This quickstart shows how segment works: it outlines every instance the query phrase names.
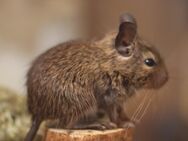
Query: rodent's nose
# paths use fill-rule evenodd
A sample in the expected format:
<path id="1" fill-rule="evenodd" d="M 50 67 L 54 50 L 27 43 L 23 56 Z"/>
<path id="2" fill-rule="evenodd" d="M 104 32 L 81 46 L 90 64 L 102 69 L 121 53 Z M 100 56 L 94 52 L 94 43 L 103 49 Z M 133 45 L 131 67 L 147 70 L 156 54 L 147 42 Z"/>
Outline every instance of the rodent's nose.
<path id="1" fill-rule="evenodd" d="M 152 85 L 154 86 L 151 86 L 155 89 L 158 89 L 162 87 L 168 80 L 168 72 L 165 70 L 160 70 L 159 72 L 154 75 L 153 76 Z"/>
<path id="2" fill-rule="evenodd" d="M 158 80 L 159 86 L 159 88 L 163 86 L 168 80 L 169 76 L 168 78 L 168 72 L 165 70 L 164 69 L 160 75 L 162 76 L 159 76 Z"/>

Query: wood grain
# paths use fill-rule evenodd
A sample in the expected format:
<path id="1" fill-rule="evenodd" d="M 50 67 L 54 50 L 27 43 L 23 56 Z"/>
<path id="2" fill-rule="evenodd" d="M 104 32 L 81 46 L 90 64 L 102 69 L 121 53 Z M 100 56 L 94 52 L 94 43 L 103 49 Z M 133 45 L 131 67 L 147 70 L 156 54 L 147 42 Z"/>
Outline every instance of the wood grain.
<path id="1" fill-rule="evenodd" d="M 128 128 L 130 129 L 120 129 L 106 130 L 102 131 L 92 130 L 66 130 L 52 129 L 48 129 L 46 136 L 44 141 L 132 141 L 133 139 L 133 135 L 134 129 L 132 128 Z"/>

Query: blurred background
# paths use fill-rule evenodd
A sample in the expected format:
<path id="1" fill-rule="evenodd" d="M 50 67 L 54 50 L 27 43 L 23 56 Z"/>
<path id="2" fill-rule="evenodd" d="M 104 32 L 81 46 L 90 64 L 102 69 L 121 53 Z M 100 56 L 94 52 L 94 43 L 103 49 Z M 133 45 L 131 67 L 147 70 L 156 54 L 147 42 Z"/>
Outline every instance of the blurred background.
<path id="1" fill-rule="evenodd" d="M 188 66 L 187 62 L 188 58 L 188 0 L 144 0 L 140 1 L 126 0 L 39 0 L 0 0 L 0 86 L 4 93 L 7 89 L 14 93 L 22 95 L 26 95 L 25 86 L 25 76 L 32 60 L 38 55 L 49 48 L 59 43 L 72 39 L 76 39 L 80 38 L 89 39 L 100 37 L 109 31 L 117 29 L 120 15 L 125 12 L 132 13 L 136 18 L 138 22 L 139 34 L 156 46 L 161 53 L 167 65 L 170 77 L 168 84 L 162 89 L 158 91 L 147 113 L 140 124 L 137 127 L 135 135 L 135 141 L 187 141 L 188 137 L 187 131 L 188 131 Z M 4 123 L 0 122 L 0 127 Z M 11 100 L 5 99 L 9 102 Z"/>

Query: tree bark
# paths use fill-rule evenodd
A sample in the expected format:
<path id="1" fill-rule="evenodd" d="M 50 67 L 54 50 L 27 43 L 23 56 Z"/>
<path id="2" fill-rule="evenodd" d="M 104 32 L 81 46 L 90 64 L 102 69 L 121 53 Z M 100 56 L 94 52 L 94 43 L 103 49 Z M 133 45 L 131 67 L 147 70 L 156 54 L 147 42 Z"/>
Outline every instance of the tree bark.
<path id="1" fill-rule="evenodd" d="M 48 129 L 46 136 L 44 141 L 132 141 L 133 139 L 133 134 L 134 130 L 133 128 L 129 128 L 127 129 L 120 129 L 106 130 L 102 131 L 94 130 L 68 130 L 52 129 Z"/>

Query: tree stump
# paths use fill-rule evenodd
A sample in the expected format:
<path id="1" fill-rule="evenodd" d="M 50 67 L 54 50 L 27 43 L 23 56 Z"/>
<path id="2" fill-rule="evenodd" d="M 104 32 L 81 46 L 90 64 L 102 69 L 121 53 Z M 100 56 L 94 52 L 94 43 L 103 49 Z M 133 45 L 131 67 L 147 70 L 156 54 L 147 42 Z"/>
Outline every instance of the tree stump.
<path id="1" fill-rule="evenodd" d="M 133 139 L 133 134 L 134 130 L 133 128 L 130 128 L 126 129 L 120 129 L 106 130 L 102 131 L 94 130 L 68 130 L 52 129 L 48 129 L 47 133 L 46 134 L 45 141 L 132 141 Z"/>

